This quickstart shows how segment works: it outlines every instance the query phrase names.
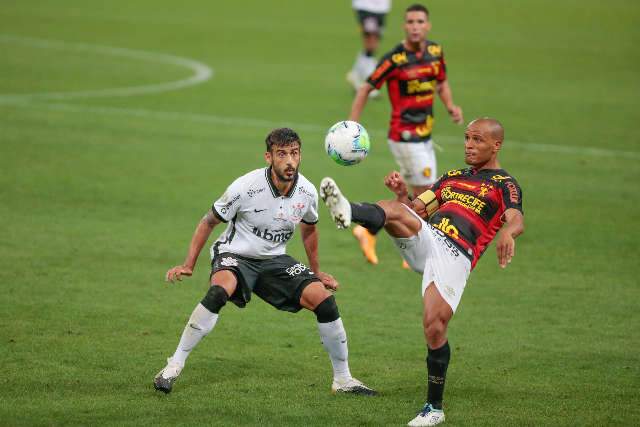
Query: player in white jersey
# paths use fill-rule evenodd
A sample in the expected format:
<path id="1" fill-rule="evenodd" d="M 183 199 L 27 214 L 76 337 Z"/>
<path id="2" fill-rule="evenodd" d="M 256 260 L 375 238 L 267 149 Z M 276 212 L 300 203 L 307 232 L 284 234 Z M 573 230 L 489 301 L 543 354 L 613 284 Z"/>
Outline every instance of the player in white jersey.
<path id="1" fill-rule="evenodd" d="M 269 167 L 255 170 L 235 180 L 200 221 L 193 235 L 186 259 L 183 264 L 171 268 L 166 275 L 167 281 L 181 280 L 181 276 L 191 276 L 198 257 L 214 227 L 222 222 L 227 223 L 227 228 L 211 247 L 212 267 L 208 292 L 192 312 L 175 351 L 165 367 L 154 377 L 154 388 L 169 394 L 191 351 L 215 326 L 221 309 L 229 300 L 242 309 L 254 294 L 280 310 L 296 312 L 303 308 L 313 311 L 316 315 L 322 343 L 329 355 L 333 369 L 332 392 L 373 395 L 377 393 L 351 376 L 348 361 L 347 337 L 334 297 L 328 289 L 336 290 L 339 284 L 331 275 L 321 272 L 318 259 L 318 235 L 316 229 L 318 195 L 313 185 L 297 171 L 300 162 L 301 140 L 292 129 L 280 128 L 272 131 L 267 137 L 265 158 Z M 309 262 L 309 268 L 286 254 L 286 243 L 292 236 L 297 225 L 300 225 L 302 239 Z"/>
<path id="2" fill-rule="evenodd" d="M 353 87 L 356 92 L 366 80 L 376 67 L 377 62 L 375 55 L 378 49 L 384 28 L 386 14 L 388 14 L 391 8 L 391 0 L 352 0 L 352 7 L 355 12 L 360 28 L 362 36 L 362 50 L 358 52 L 356 59 L 351 69 L 347 74 L 347 80 Z M 369 94 L 373 97 L 377 96 L 377 90 Z"/>

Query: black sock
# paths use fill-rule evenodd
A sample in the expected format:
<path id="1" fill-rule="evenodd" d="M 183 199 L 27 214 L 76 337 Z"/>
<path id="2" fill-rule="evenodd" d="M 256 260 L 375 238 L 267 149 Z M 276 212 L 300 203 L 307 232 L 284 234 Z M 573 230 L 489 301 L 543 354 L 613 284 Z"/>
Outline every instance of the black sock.
<path id="1" fill-rule="evenodd" d="M 352 221 L 363 226 L 373 234 L 377 234 L 384 226 L 386 221 L 386 215 L 383 209 L 376 204 L 373 204 L 364 202 L 362 203 L 350 203 L 351 207 L 351 211 Z"/>
<path id="2" fill-rule="evenodd" d="M 450 346 L 449 348 L 448 340 L 444 345 L 437 349 L 432 349 L 428 348 L 428 355 L 426 360 L 428 372 L 428 383 L 427 402 L 431 404 L 434 409 L 442 409 L 442 403 L 446 377 L 446 373 L 450 358 Z"/>

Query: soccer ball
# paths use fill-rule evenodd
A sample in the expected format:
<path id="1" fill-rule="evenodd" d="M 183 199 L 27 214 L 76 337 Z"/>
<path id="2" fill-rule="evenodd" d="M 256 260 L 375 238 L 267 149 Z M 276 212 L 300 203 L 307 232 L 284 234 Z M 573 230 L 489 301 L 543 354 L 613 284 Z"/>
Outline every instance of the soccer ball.
<path id="1" fill-rule="evenodd" d="M 346 166 L 354 165 L 361 162 L 368 155 L 370 148 L 370 141 L 369 136 L 365 128 L 357 122 L 351 121 L 340 121 L 332 126 L 327 133 L 325 140 L 325 148 L 327 153 L 336 163 Z"/>

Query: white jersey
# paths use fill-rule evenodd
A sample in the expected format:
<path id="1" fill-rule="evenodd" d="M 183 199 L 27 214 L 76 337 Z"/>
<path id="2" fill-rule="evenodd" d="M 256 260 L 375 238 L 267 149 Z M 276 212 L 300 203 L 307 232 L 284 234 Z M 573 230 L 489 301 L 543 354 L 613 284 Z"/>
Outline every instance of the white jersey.
<path id="1" fill-rule="evenodd" d="M 212 258 L 223 252 L 229 252 L 251 258 L 263 259 L 285 254 L 286 244 L 293 235 L 298 223 L 315 224 L 318 220 L 318 195 L 316 189 L 303 175 L 299 173 L 290 191 L 286 195 L 281 195 L 272 180 L 270 168 L 260 168 L 236 179 L 219 199 L 214 202 L 212 210 L 219 219 L 228 224 L 226 229 L 213 244 L 210 251 Z"/>
<path id="2" fill-rule="evenodd" d="M 360 10 L 380 14 L 385 14 L 389 12 L 391 8 L 391 0 L 352 0 L 352 8 L 355 10 Z"/>

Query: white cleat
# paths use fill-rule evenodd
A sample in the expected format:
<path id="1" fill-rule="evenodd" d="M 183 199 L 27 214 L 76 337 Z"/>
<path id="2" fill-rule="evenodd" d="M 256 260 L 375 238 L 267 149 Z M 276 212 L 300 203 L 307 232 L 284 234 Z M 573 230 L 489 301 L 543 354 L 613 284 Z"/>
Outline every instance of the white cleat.
<path id="1" fill-rule="evenodd" d="M 443 423 L 445 420 L 445 416 L 443 410 L 434 409 L 430 403 L 426 403 L 422 410 L 418 413 L 416 417 L 408 423 L 408 426 L 414 427 L 429 426 L 434 426 Z"/>
<path id="2" fill-rule="evenodd" d="M 339 393 L 344 393 L 360 395 L 369 396 L 376 396 L 377 392 L 364 384 L 360 381 L 352 377 L 348 379 L 344 380 L 334 379 L 331 389 L 332 393 L 336 394 Z"/>
<path id="3" fill-rule="evenodd" d="M 334 180 L 328 177 L 322 179 L 320 186 L 320 196 L 328 208 L 332 218 L 339 229 L 345 229 L 349 227 L 351 223 L 351 206 L 346 198 L 343 196 Z"/>
<path id="4" fill-rule="evenodd" d="M 167 365 L 155 376 L 154 381 L 154 388 L 167 394 L 171 392 L 174 383 L 181 372 L 184 366 L 176 363 L 173 363 L 171 358 L 167 358 Z"/>

